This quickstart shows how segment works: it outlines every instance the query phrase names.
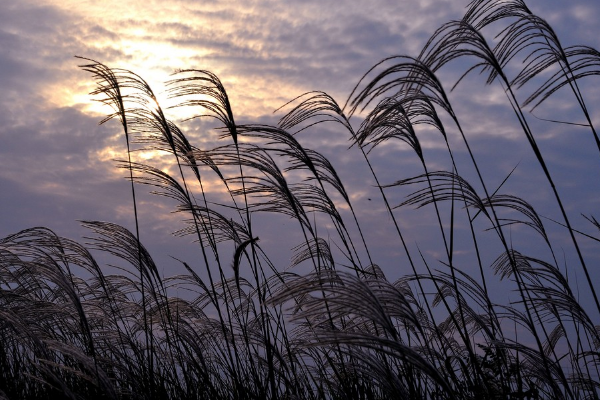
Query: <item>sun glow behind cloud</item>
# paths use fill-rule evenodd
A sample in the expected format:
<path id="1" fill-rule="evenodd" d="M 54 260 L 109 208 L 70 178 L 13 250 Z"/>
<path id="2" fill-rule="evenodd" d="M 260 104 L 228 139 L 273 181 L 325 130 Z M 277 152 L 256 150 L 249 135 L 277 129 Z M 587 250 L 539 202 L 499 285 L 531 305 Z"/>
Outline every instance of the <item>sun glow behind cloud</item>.
<path id="1" fill-rule="evenodd" d="M 292 7 L 273 1 L 256 1 L 245 3 L 243 8 L 236 1 L 202 2 L 173 1 L 167 2 L 143 1 L 66 1 L 44 0 L 42 4 L 63 13 L 68 19 L 69 28 L 65 28 L 68 34 L 82 37 L 77 55 L 94 58 L 110 66 L 130 69 L 138 73 L 154 87 L 158 87 L 177 69 L 194 68 L 211 70 L 223 79 L 238 113 L 256 118 L 270 113 L 284 102 L 305 91 L 317 89 L 333 90 L 346 96 L 353 84 L 342 78 L 350 66 L 353 80 L 368 66 L 357 67 L 347 63 L 356 57 L 338 53 L 350 44 L 360 52 L 365 38 L 361 33 L 362 28 L 377 18 L 382 28 L 391 22 L 389 16 L 390 10 L 395 20 L 389 33 L 401 38 L 402 20 L 410 21 L 411 33 L 423 29 L 428 19 L 426 14 L 418 18 L 410 18 L 409 14 L 424 10 L 410 10 L 397 5 L 388 10 L 376 6 L 366 19 L 359 4 L 343 6 L 335 2 L 303 2 Z M 100 112 L 98 108 L 90 106 L 82 92 L 61 90 L 58 82 L 52 88 L 52 102 L 66 107 L 81 103 L 91 112 Z M 324 77 L 326 67 L 341 71 L 341 87 L 331 86 L 331 80 Z M 356 32 L 344 25 L 344 19 L 358 24 Z M 329 83 L 330 87 L 318 87 L 320 79 Z M 416 8 L 427 10 L 430 6 L 425 4 Z M 445 3 L 443 9 L 450 10 L 449 3 Z"/>
<path id="2" fill-rule="evenodd" d="M 174 71 L 190 68 L 207 69 L 217 73 L 226 68 L 231 61 L 222 60 L 233 53 L 243 56 L 261 57 L 261 40 L 244 37 L 244 33 L 235 32 L 236 24 L 232 19 L 228 21 L 224 16 L 229 10 L 228 5 L 213 6 L 181 2 L 122 2 L 112 1 L 104 2 L 56 1 L 46 0 L 44 5 L 63 11 L 73 21 L 82 21 L 71 28 L 75 30 L 94 31 L 92 35 L 87 36 L 79 55 L 97 59 L 113 68 L 122 68 L 134 71 L 145 79 L 156 92 L 160 104 L 170 104 L 162 86 Z M 49 100 L 55 105 L 68 107 L 78 104 L 85 104 L 84 110 L 95 113 L 107 112 L 94 103 L 90 104 L 86 91 L 66 89 L 63 81 L 46 88 Z M 258 102 L 241 102 L 247 109 L 239 110 L 245 115 L 257 115 L 265 111 L 253 109 Z M 79 75 L 78 89 L 90 88 L 88 76 Z M 224 82 L 228 84 L 243 82 L 232 74 L 223 76 Z M 180 118 L 188 116 L 179 110 L 170 114 Z M 235 93 L 248 91 L 238 87 L 232 91 L 235 100 Z M 219 45 L 227 43 L 232 47 L 219 50 Z M 236 16 L 252 13 L 236 11 Z M 215 58 L 222 61 L 215 62 Z"/>

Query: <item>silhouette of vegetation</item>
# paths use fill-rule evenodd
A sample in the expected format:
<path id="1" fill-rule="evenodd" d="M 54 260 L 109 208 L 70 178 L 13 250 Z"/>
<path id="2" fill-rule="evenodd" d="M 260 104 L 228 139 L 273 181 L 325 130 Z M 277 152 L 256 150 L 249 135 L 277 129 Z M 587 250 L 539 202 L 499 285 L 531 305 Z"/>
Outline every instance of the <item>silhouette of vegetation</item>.
<path id="1" fill-rule="evenodd" d="M 128 157 L 117 165 L 127 171 L 131 185 L 135 233 L 111 222 L 83 221 L 91 233 L 86 246 L 59 236 L 47 228 L 32 228 L 0 239 L 0 398 L 139 399 L 600 399 L 600 306 L 591 270 L 579 243 L 584 236 L 600 242 L 599 237 L 575 229 L 524 107 L 537 107 L 563 87 L 572 91 L 600 152 L 600 143 L 580 87 L 582 79 L 600 73 L 600 52 L 585 46 L 563 47 L 550 25 L 517 0 L 474 0 L 462 20 L 445 23 L 431 37 L 417 57 L 393 56 L 378 63 L 362 77 L 343 107 L 326 93 L 315 91 L 298 96 L 278 110 L 282 116 L 277 126 L 237 123 L 225 88 L 217 76 L 206 70 L 180 70 L 168 84 L 168 94 L 183 106 L 200 110 L 197 118 L 216 118 L 222 144 L 213 148 L 198 148 L 166 114 L 149 85 L 137 74 L 83 58 L 81 67 L 97 81 L 96 98 L 114 109 L 101 123 L 117 119 L 123 127 Z M 515 119 L 543 172 L 544 178 L 559 214 L 556 221 L 577 259 L 566 266 L 555 253 L 557 245 L 524 193 L 517 195 L 485 180 L 469 137 L 438 73 L 450 63 L 463 69 L 457 84 L 473 71 L 485 75 L 488 85 L 500 85 Z M 329 159 L 305 145 L 301 138 L 325 124 L 344 133 L 372 176 L 394 228 L 396 244 L 406 264 L 394 267 L 404 272 L 399 280 L 389 281 L 368 238 L 373 234 L 360 223 L 363 217 Z M 165 278 L 141 242 L 136 192 L 142 184 L 174 201 L 187 224 L 176 234 L 191 237 L 203 256 L 193 265 L 177 260 L 188 273 Z M 275 263 L 262 245 L 255 221 L 274 213 L 290 217 L 302 242 L 292 249 L 291 267 L 311 270 L 305 274 Z M 408 246 L 411 236 L 397 216 L 398 207 L 431 212 L 438 225 L 441 246 L 435 268 L 428 256 Z M 420 173 L 405 177 L 397 170 L 395 182 L 382 182 L 372 154 L 396 139 L 413 151 Z M 438 132 L 451 164 L 447 171 L 430 161 L 419 133 L 422 127 Z M 172 155 L 171 174 L 157 166 L 133 161 L 132 153 L 141 147 Z M 516 239 L 520 225 L 545 245 L 544 253 L 530 254 L 527 242 Z M 470 275 L 456 251 L 457 236 L 466 234 L 470 247 Z M 117 259 L 120 274 L 108 274 L 91 253 L 100 252 Z M 511 300 L 498 303 L 490 287 L 503 284 L 512 288 Z M 457 162 L 456 142 L 459 137 L 469 161 Z M 534 83 L 538 84 L 521 105 L 516 95 Z M 402 189 L 409 195 L 398 205 L 389 191 Z M 585 277 L 584 283 L 573 286 L 566 269 Z M 600 227 L 595 217 L 585 216 L 592 229 Z M 498 32 L 491 42 L 483 33 Z M 496 247 L 501 254 L 485 254 Z"/>

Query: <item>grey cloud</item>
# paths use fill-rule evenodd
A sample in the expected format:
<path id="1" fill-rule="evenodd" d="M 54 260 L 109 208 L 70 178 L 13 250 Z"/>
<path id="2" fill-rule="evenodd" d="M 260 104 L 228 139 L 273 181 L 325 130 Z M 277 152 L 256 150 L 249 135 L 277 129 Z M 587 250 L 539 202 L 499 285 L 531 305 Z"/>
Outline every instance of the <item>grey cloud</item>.
<path id="1" fill-rule="evenodd" d="M 114 172 L 113 162 L 99 160 L 94 151 L 110 144 L 124 147 L 116 124 L 97 128 L 98 117 L 87 116 L 77 109 L 57 109 L 44 103 L 37 88 L 58 81 L 67 83 L 90 78 L 76 69 L 75 53 L 110 63 L 123 59 L 124 52 L 111 44 L 94 46 L 89 42 L 121 40 L 126 35 L 113 26 L 102 26 L 89 14 L 83 21 L 49 7 L 39 8 L 29 5 L 0 12 L 0 46 L 0 88 L 13 96 L 0 101 L 0 184 L 2 188 L 0 221 L 2 234 L 35 225 L 47 225 L 64 235 L 76 237 L 82 234 L 75 219 L 103 219 L 132 226 L 128 183 Z M 241 87 L 247 81 L 262 79 L 276 87 L 281 81 L 304 90 L 324 90 L 330 92 L 342 103 L 360 77 L 377 61 L 392 54 L 414 54 L 441 22 L 459 17 L 463 4 L 432 1 L 416 5 L 397 2 L 382 2 L 377 12 L 370 13 L 355 6 L 331 2 L 317 15 L 323 1 L 315 1 L 308 4 L 285 7 L 272 2 L 253 2 L 254 12 L 244 13 L 226 4 L 218 10 L 188 10 L 191 16 L 213 17 L 212 25 L 200 26 L 190 22 L 158 22 L 146 20 L 122 20 L 125 25 L 145 28 L 147 33 L 143 40 L 157 40 L 192 49 L 210 49 L 210 55 L 189 58 L 189 67 L 204 68 L 208 65 L 218 65 L 221 78 L 237 78 Z M 485 86 L 481 77 L 473 74 L 450 96 L 491 185 L 498 184 L 515 165 L 520 165 L 504 188 L 508 191 L 528 194 L 528 199 L 545 215 L 557 217 L 555 205 L 546 206 L 549 190 L 544 184 L 530 192 L 531 176 L 540 182 L 539 169 L 523 136 L 510 134 L 520 129 L 507 103 L 482 106 L 490 87 Z M 349 144 L 347 134 L 337 128 L 323 125 L 311 133 L 299 134 L 302 143 L 330 157 L 349 192 L 356 194 L 357 208 L 364 210 L 360 217 L 378 254 L 376 262 L 399 274 L 398 265 L 405 264 L 390 222 L 373 181 L 356 150 L 345 150 Z M 572 136 L 541 142 L 551 156 L 553 169 L 568 199 L 587 214 L 595 212 L 598 190 L 586 188 L 586 171 L 594 167 L 586 162 L 593 158 L 591 146 L 577 147 Z M 192 260 L 195 253 L 184 249 L 192 238 L 172 239 L 169 233 L 182 226 L 177 220 L 161 217 L 176 206 L 147 194 L 148 188 L 140 188 L 145 241 L 153 253 L 184 254 Z M 383 183 L 389 183 L 421 173 L 415 154 L 390 146 L 383 146 L 371 155 Z M 417 244 L 435 261 L 444 257 L 434 254 L 439 243 L 427 241 L 433 235 L 439 240 L 431 210 L 414 211 L 396 210 L 404 228 L 411 232 L 409 248 L 417 252 Z M 216 144 L 215 133 L 206 134 L 211 123 L 197 122 L 183 124 L 198 147 Z M 264 245 L 278 249 L 274 238 L 284 237 L 292 222 L 277 217 L 278 224 L 263 222 Z M 564 24 L 574 24 L 575 16 L 556 17 L 558 34 L 566 33 L 566 44 L 584 36 L 577 29 L 572 35 Z M 446 155 L 438 148 L 426 149 L 426 156 L 436 167 L 450 169 Z M 543 8 L 537 0 L 531 8 L 553 18 L 560 4 L 556 1 Z M 463 65 L 440 72 L 447 89 Z M 406 191 L 389 189 L 394 205 L 403 201 Z M 539 123 L 535 134 L 545 134 L 556 125 Z M 280 92 L 276 95 L 284 102 L 301 93 Z M 275 123 L 279 114 L 260 117 L 258 122 Z M 454 144 L 458 142 L 456 129 L 450 124 L 448 129 Z M 252 122 L 241 108 L 239 122 Z M 591 232 L 584 220 L 579 218 L 577 226 Z M 248 98 L 261 97 L 264 93 L 243 93 Z M 472 173 L 464 172 L 468 181 L 477 182 Z M 237 29 L 229 34 L 225 28 L 234 25 Z M 466 172 L 468 161 L 463 160 L 461 165 Z M 276 254 L 286 263 L 285 254 Z M 169 70 L 172 66 L 153 66 Z M 165 263 L 176 264 L 164 256 Z M 459 156 L 467 157 L 462 147 Z M 573 163 L 573 158 L 587 163 Z M 248 39 L 260 45 L 247 44 Z"/>

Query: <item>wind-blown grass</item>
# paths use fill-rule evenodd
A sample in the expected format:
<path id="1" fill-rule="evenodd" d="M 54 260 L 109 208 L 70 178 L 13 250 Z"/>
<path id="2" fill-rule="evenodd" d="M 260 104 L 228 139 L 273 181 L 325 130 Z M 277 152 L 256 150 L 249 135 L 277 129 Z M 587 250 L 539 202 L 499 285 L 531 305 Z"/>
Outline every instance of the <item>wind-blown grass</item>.
<path id="1" fill-rule="evenodd" d="M 205 70 L 180 70 L 167 85 L 178 106 L 199 109 L 198 118 L 215 118 L 220 125 L 221 144 L 213 148 L 197 148 L 162 109 L 149 85 L 137 74 L 83 58 L 81 67 L 97 81 L 96 98 L 114 109 L 101 123 L 118 118 L 125 137 L 128 159 L 117 162 L 130 178 L 136 232 L 108 222 L 83 221 L 91 233 L 85 246 L 44 228 L 31 228 L 0 239 L 0 398 L 239 399 L 291 398 L 314 399 L 579 399 L 600 397 L 600 309 L 590 265 L 578 241 L 599 238 L 574 227 L 547 159 L 522 107 L 540 105 L 562 87 L 570 88 L 600 151 L 600 143 L 578 82 L 598 73 L 599 52 L 583 45 L 563 48 L 553 29 L 518 0 L 476 0 L 470 4 L 463 20 L 446 23 L 433 34 L 418 57 L 396 56 L 379 62 L 361 78 L 343 107 L 325 92 L 313 91 L 296 97 L 277 111 L 283 114 L 277 126 L 236 123 L 227 92 L 217 76 Z M 495 187 L 486 180 L 469 135 L 438 74 L 451 61 L 464 68 L 456 85 L 474 70 L 486 74 L 488 85 L 500 85 L 546 181 L 560 215 L 555 218 L 576 257 L 566 266 L 558 260 L 555 241 L 525 194 L 505 193 L 503 187 L 514 171 Z M 303 144 L 303 135 L 332 123 L 347 136 L 373 178 L 394 229 L 406 273 L 395 281 L 388 280 L 389 271 L 379 267 L 359 210 L 329 158 Z M 177 260 L 188 273 L 164 278 L 140 239 L 137 191 L 144 185 L 175 202 L 186 224 L 175 234 L 190 237 L 202 255 L 195 264 Z M 262 246 L 255 221 L 275 213 L 290 218 L 301 241 L 292 248 L 291 266 L 304 266 L 312 272 L 302 274 L 275 263 Z M 416 208 L 433 213 L 440 235 L 439 261 L 408 245 L 410 233 L 397 216 L 397 209 Z M 398 172 L 394 181 L 384 183 L 372 158 L 392 140 L 410 148 L 421 171 L 413 177 Z M 420 138 L 422 126 L 437 132 L 450 160 L 448 171 L 435 169 Z M 157 165 L 135 162 L 134 151 L 142 147 L 172 155 L 171 175 Z M 512 237 L 514 226 L 524 226 L 546 246 L 542 253 Z M 118 259 L 120 274 L 108 274 L 91 253 L 100 251 Z M 514 301 L 499 303 L 491 287 L 500 284 L 513 288 Z M 456 249 L 458 240 L 470 243 L 468 274 Z M 533 82 L 542 82 L 520 105 L 516 94 Z M 585 285 L 575 285 L 563 271 L 567 268 L 585 276 Z M 500 33 L 493 47 L 482 32 L 490 26 Z M 406 190 L 406 200 L 396 204 L 390 190 Z M 206 188 L 207 179 L 220 181 L 220 194 Z M 594 216 L 584 216 L 592 229 L 600 227 Z M 501 248 L 500 254 L 484 254 L 489 248 Z"/>

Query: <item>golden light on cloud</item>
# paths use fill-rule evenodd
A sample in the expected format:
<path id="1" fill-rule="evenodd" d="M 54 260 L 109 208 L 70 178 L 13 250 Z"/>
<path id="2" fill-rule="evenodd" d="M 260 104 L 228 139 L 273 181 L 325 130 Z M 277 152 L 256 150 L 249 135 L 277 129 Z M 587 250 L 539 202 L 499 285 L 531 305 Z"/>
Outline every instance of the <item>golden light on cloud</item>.
<path id="1" fill-rule="evenodd" d="M 44 4 L 60 10 L 78 23 L 73 27 L 83 48 L 78 55 L 93 58 L 112 68 L 122 68 L 134 71 L 150 84 L 164 109 L 173 104 L 164 93 L 164 82 L 169 80 L 173 72 L 186 68 L 205 69 L 214 72 L 223 80 L 236 113 L 253 118 L 268 115 L 291 98 L 314 88 L 283 81 L 282 76 L 256 76 L 261 67 L 254 65 L 249 70 L 245 64 L 247 59 L 263 62 L 267 69 L 273 70 L 270 59 L 288 56 L 287 50 L 273 46 L 268 50 L 265 45 L 271 33 L 267 24 L 256 26 L 258 10 L 253 7 L 241 7 L 229 2 L 220 2 L 216 4 L 200 4 L 175 1 L 166 2 L 142 1 L 70 1 L 43 0 Z M 94 87 L 85 74 L 75 74 L 71 72 L 68 77 L 69 83 L 62 81 L 46 87 L 45 94 L 51 103 L 60 107 L 71 107 L 77 105 L 87 113 L 98 115 L 106 114 L 106 109 L 96 102 L 92 102 L 88 94 Z M 171 109 L 168 116 L 176 121 L 192 116 L 190 109 Z M 290 18 L 289 14 L 267 16 L 267 21 Z M 73 68 L 74 63 L 69 63 L 64 69 Z"/>
<path id="2" fill-rule="evenodd" d="M 118 147 L 105 147 L 101 149 L 97 150 L 96 155 L 99 161 L 105 162 L 114 160 L 119 158 L 122 156 L 122 152 L 120 146 L 116 146 Z"/>

